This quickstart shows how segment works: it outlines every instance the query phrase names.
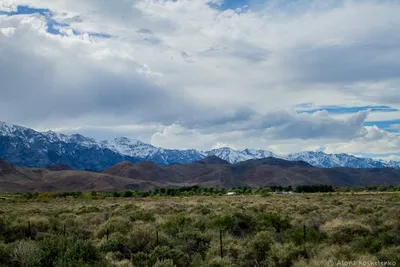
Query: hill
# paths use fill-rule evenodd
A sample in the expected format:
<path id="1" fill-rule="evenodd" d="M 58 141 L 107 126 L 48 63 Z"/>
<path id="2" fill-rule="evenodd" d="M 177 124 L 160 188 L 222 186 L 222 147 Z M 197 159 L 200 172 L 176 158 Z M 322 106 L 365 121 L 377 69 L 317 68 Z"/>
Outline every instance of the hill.
<path id="1" fill-rule="evenodd" d="M 177 187 L 195 185 L 206 187 L 228 188 L 242 186 L 258 187 L 269 186 L 289 186 L 322 184 L 336 186 L 400 185 L 400 171 L 390 168 L 355 169 L 351 168 L 318 168 L 302 161 L 289 161 L 270 157 L 263 159 L 253 160 L 232 164 L 213 156 L 190 164 L 177 164 L 165 166 L 160 166 L 152 162 L 141 162 L 137 163 L 123 162 L 117 164 L 102 172 L 71 170 L 65 166 L 60 166 L 45 169 L 17 167 L 0 159 L 0 192 L 14 192 L 37 191 L 41 192 L 72 191 L 120 191 L 128 189 L 137 190 L 147 190 L 159 187 Z"/>
<path id="2" fill-rule="evenodd" d="M 161 187 L 166 186 L 162 183 L 151 182 L 138 179 L 127 178 L 101 173 L 86 171 L 80 171 L 72 170 L 64 166 L 58 166 L 54 168 L 43 169 L 35 168 L 27 168 L 17 167 L 1 159 L 0 160 L 0 193 L 32 192 L 52 192 L 87 191 L 121 191 L 129 189 L 136 190 L 149 190 L 156 187 Z"/>

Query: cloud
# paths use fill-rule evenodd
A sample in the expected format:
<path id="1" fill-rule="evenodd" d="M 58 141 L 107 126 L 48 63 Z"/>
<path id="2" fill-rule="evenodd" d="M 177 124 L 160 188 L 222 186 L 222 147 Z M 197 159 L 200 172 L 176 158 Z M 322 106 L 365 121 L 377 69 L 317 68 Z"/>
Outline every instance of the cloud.
<path id="1" fill-rule="evenodd" d="M 377 152 L 386 149 L 396 152 L 397 138 L 381 128 L 373 129 L 365 121 L 399 120 L 400 98 L 399 88 L 400 56 L 398 29 L 400 25 L 400 4 L 394 1 L 312 1 L 246 1 L 247 8 L 232 11 L 232 3 L 216 1 L 196 0 L 169 1 L 129 0 L 115 3 L 105 0 L 4 0 L 0 5 L 0 10 L 7 12 L 18 11 L 18 6 L 25 5 L 39 10 L 48 10 L 47 15 L 41 14 L 0 15 L 0 112 L 2 120 L 38 128 L 77 128 L 97 136 L 126 135 L 143 138 L 167 147 L 194 147 L 209 148 L 221 142 L 237 147 L 272 148 L 278 151 L 300 150 L 327 145 L 329 150 L 345 152 L 366 149 Z M 370 139 L 390 141 L 392 147 L 383 146 L 380 150 Z M 338 114 L 339 107 L 347 107 L 348 114 Z M 393 112 L 385 112 L 386 108 L 372 110 L 383 106 L 390 107 Z M 372 108 L 370 114 L 364 108 Z M 303 103 L 312 103 L 301 108 Z"/>

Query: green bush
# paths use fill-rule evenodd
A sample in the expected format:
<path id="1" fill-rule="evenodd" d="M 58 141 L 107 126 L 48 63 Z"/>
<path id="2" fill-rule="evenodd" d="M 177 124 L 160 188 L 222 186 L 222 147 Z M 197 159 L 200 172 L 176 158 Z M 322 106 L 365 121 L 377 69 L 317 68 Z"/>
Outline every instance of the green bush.
<path id="1" fill-rule="evenodd" d="M 258 233 L 253 237 L 248 240 L 244 246 L 239 255 L 239 259 L 241 263 L 241 266 L 267 266 L 268 264 L 267 259 L 268 253 L 275 242 L 273 236 L 271 232 L 263 231 Z"/>
<path id="2" fill-rule="evenodd" d="M 280 232 L 285 230 L 291 228 L 291 226 L 289 218 L 281 214 L 277 213 L 263 213 L 256 217 L 258 229 L 262 230 L 266 230 L 270 228 L 274 228 L 277 232 Z"/>
<path id="3" fill-rule="evenodd" d="M 326 234 L 320 231 L 313 228 L 307 228 L 306 226 L 305 231 L 305 237 L 304 234 L 304 228 L 299 228 L 289 229 L 284 233 L 285 241 L 294 243 L 297 245 L 301 245 L 301 244 L 306 242 L 319 243 L 323 241 L 327 238 Z"/>
<path id="4" fill-rule="evenodd" d="M 103 211 L 99 208 L 94 206 L 89 206 L 91 207 L 84 207 L 79 211 L 76 213 L 77 215 L 91 213 L 99 212 Z"/>
<path id="5" fill-rule="evenodd" d="M 36 262 L 38 258 L 39 248 L 35 242 L 31 240 L 20 240 L 10 245 L 11 251 L 11 255 L 12 263 L 17 265 L 18 266 L 23 267 L 36 266 L 32 264 Z"/>
<path id="6" fill-rule="evenodd" d="M 307 251 L 308 250 L 306 246 L 297 246 L 292 243 L 283 243 L 285 244 L 275 243 L 271 248 L 269 255 L 269 266 L 280 267 L 292 266 L 294 262 L 300 259 L 306 259 L 310 256 Z"/>
<path id="7" fill-rule="evenodd" d="M 212 259 L 207 262 L 206 262 L 205 266 L 212 267 L 235 267 L 237 266 L 233 261 L 232 259 L 225 257 L 223 258 L 217 257 Z"/>
<path id="8" fill-rule="evenodd" d="M 133 253 L 141 252 L 145 252 L 148 253 L 153 250 L 156 245 L 156 233 L 155 228 L 147 224 L 134 224 L 133 229 L 129 234 L 127 242 L 128 249 Z"/>
<path id="9" fill-rule="evenodd" d="M 212 238 L 209 236 L 199 231 L 195 230 L 188 230 L 190 231 L 179 232 L 170 242 L 170 246 L 177 248 L 183 251 L 189 255 L 199 254 L 204 256 L 209 248 L 210 244 Z"/>
<path id="10" fill-rule="evenodd" d="M 141 209 L 138 210 L 134 212 L 134 213 L 130 215 L 130 220 L 133 222 L 137 221 L 150 222 L 155 222 L 156 218 L 155 217 L 151 212 Z"/>
<path id="11" fill-rule="evenodd" d="M 237 212 L 232 215 L 227 214 L 223 215 L 216 216 L 211 223 L 214 228 L 220 229 L 224 231 L 232 234 L 236 236 L 240 236 L 242 237 L 246 235 L 250 234 L 254 232 L 256 228 L 256 222 L 254 218 L 250 214 Z"/>
<path id="12" fill-rule="evenodd" d="M 108 252 L 119 252 L 119 255 L 122 255 L 123 258 L 130 259 L 131 254 L 127 246 L 128 238 L 125 236 L 119 233 L 115 233 L 115 234 L 110 235 L 109 240 L 104 243 L 100 245 L 100 251 L 107 253 Z"/>
<path id="13" fill-rule="evenodd" d="M 350 242 L 354 239 L 360 236 L 364 236 L 363 237 L 367 236 L 371 234 L 371 229 L 366 226 L 362 224 L 356 223 L 344 223 L 332 229 L 329 234 L 333 242 L 341 244 Z"/>
<path id="14" fill-rule="evenodd" d="M 167 259 L 165 260 L 160 260 L 156 262 L 153 266 L 154 267 L 176 267 L 176 266 L 172 260 Z"/>
<path id="15" fill-rule="evenodd" d="M 69 244 L 59 257 L 58 256 L 56 267 L 61 267 L 84 266 L 97 266 L 101 267 L 110 266 L 112 265 L 106 261 L 103 257 L 99 250 L 88 240 L 74 239 L 69 239 Z"/>
<path id="16" fill-rule="evenodd" d="M 373 254 L 375 254 L 381 250 L 382 246 L 382 241 L 376 237 L 372 236 L 359 236 L 358 238 L 357 236 L 353 242 L 353 247 L 355 247 L 358 252 L 368 253 Z"/>
<path id="17" fill-rule="evenodd" d="M 175 265 L 179 267 L 185 267 L 190 265 L 190 260 L 189 255 L 182 251 L 177 248 L 173 248 L 165 246 L 160 246 L 155 248 L 153 252 L 151 254 L 151 262 L 156 262 L 159 260 L 172 260 Z"/>
<path id="18" fill-rule="evenodd" d="M 130 221 L 126 218 L 118 216 L 119 217 L 113 217 L 101 225 L 100 225 L 96 235 L 99 239 L 105 236 L 107 232 L 107 229 L 109 234 L 116 233 L 126 234 L 130 231 L 132 226 L 131 225 Z"/>
<path id="19" fill-rule="evenodd" d="M 400 246 L 390 246 L 392 247 L 383 248 L 378 254 L 378 259 L 381 261 L 387 261 L 399 263 L 400 261 Z"/>
<path id="20" fill-rule="evenodd" d="M 139 252 L 131 255 L 131 260 L 134 266 L 137 267 L 145 267 L 152 266 L 153 264 L 150 255 L 144 252 Z"/>
<path id="21" fill-rule="evenodd" d="M 1 243 L 0 244 L 0 267 L 4 267 L 11 266 L 11 250 L 8 245 Z"/>

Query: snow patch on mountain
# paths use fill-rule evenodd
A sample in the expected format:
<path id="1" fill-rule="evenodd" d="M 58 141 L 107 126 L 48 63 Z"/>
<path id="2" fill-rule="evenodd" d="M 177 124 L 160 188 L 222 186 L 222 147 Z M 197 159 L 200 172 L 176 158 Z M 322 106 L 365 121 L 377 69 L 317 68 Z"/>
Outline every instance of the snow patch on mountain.
<path id="1" fill-rule="evenodd" d="M 0 122 L 0 136 L 7 137 L 4 142 L 8 142 L 11 147 L 17 147 L 32 151 L 42 156 L 46 155 L 50 150 L 58 155 L 68 154 L 78 159 L 80 155 L 76 155 L 74 148 L 87 149 L 93 149 L 93 151 L 102 151 L 107 150 L 122 158 L 127 158 L 150 161 L 163 165 L 174 164 L 185 164 L 198 161 L 208 156 L 216 156 L 233 164 L 252 159 L 259 159 L 269 157 L 279 158 L 294 161 L 304 161 L 316 167 L 330 168 L 339 167 L 362 168 L 380 168 L 385 167 L 400 168 L 400 162 L 390 161 L 375 160 L 368 158 L 361 158 L 346 154 L 326 154 L 321 151 L 309 151 L 285 155 L 278 155 L 268 150 L 254 149 L 235 150 L 228 147 L 219 148 L 208 151 L 200 151 L 193 149 L 182 150 L 176 149 L 167 149 L 156 147 L 138 140 L 130 139 L 126 137 L 120 137 L 113 140 L 105 140 L 99 141 L 95 139 L 76 134 L 68 135 L 52 131 L 42 132 L 38 132 L 28 128 Z M 17 157 L 18 153 L 13 156 Z"/>

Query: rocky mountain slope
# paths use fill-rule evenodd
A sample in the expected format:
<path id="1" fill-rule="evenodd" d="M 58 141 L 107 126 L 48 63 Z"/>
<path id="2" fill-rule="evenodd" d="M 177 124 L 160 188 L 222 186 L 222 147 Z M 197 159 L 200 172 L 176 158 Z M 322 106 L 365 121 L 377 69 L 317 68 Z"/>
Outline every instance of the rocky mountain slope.
<path id="1" fill-rule="evenodd" d="M 103 170 L 118 163 L 125 161 L 131 162 L 150 161 L 159 165 L 186 164 L 197 161 L 209 156 L 215 156 L 231 163 L 237 163 L 252 159 L 258 159 L 272 157 L 295 161 L 304 161 L 316 167 L 330 168 L 339 167 L 362 168 L 381 168 L 385 167 L 400 168 L 400 162 L 387 162 L 365 158 L 361 158 L 346 154 L 326 154 L 322 152 L 303 152 L 287 155 L 278 155 L 266 150 L 247 149 L 243 150 L 235 150 L 227 147 L 205 151 L 199 151 L 194 149 L 184 150 L 166 149 L 153 146 L 140 141 L 122 137 L 109 141 L 101 141 L 78 134 L 66 135 L 51 131 L 45 132 L 38 132 L 28 128 L 0 122 L 0 156 L 10 162 L 19 166 L 44 168 L 56 164 L 64 164 L 80 170 Z"/>
<path id="2" fill-rule="evenodd" d="M 400 185 L 400 171 L 390 168 L 359 169 L 349 168 L 318 168 L 302 161 L 289 161 L 272 157 L 257 159 L 231 164 L 213 156 L 188 164 L 176 164 L 161 166 L 151 162 L 121 162 L 109 168 L 102 173 L 74 170 L 62 166 L 53 170 L 49 169 L 27 168 L 17 167 L 0 159 L 0 192 L 8 193 L 34 191 L 43 192 L 82 191 L 111 191 L 134 190 L 147 190 L 162 187 L 178 187 L 194 185 L 205 187 L 211 187 L 228 188 L 242 186 L 259 187 L 276 185 L 287 186 L 322 184 L 336 186 Z"/>
<path id="3" fill-rule="evenodd" d="M 55 168 L 42 169 L 38 168 L 28 168 L 18 167 L 5 161 L 0 158 L 0 193 L 12 193 L 31 192 L 35 191 L 40 192 L 91 191 L 121 191 L 129 189 L 140 190 L 148 190 L 157 187 L 163 187 L 167 185 L 161 183 L 130 178 L 126 178 L 119 176 L 115 176 L 104 173 L 99 173 L 84 171 L 79 171 L 73 170 L 67 166 L 63 166 Z"/>

